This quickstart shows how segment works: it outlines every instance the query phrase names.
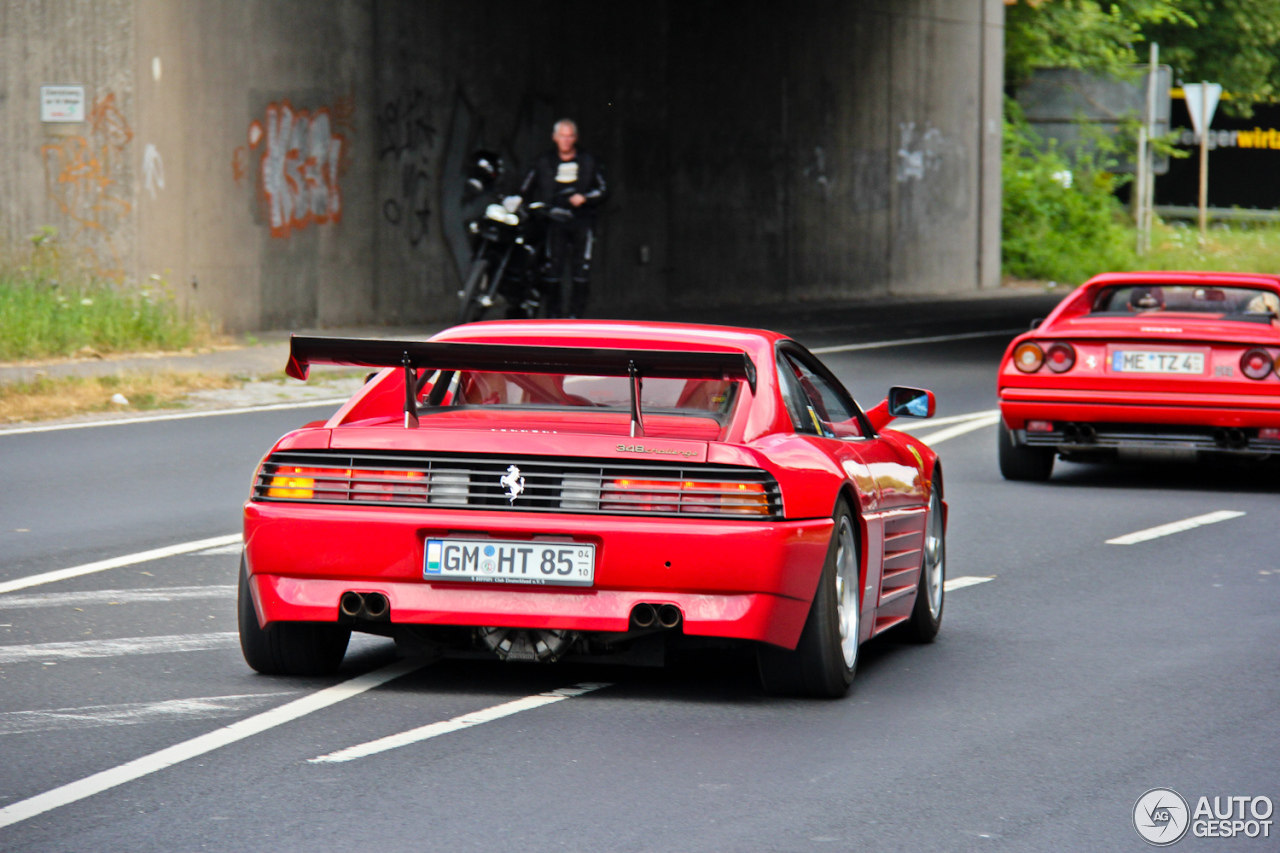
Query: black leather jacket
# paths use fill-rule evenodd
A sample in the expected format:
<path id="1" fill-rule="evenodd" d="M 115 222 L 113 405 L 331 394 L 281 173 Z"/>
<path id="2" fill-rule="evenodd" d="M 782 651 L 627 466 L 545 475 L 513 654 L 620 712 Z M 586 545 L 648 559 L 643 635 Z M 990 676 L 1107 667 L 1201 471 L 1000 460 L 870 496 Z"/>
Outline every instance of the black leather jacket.
<path id="1" fill-rule="evenodd" d="M 553 149 L 538 157 L 522 183 L 520 193 L 527 202 L 542 202 L 551 206 L 571 209 L 576 217 L 595 215 L 597 206 L 607 197 L 607 187 L 602 166 L 597 158 L 590 153 L 579 149 L 575 158 L 578 165 L 577 179 L 571 183 L 559 183 L 556 179 L 561 162 L 558 151 Z M 567 199 L 575 193 L 583 195 L 587 201 L 578 208 L 571 208 Z"/>

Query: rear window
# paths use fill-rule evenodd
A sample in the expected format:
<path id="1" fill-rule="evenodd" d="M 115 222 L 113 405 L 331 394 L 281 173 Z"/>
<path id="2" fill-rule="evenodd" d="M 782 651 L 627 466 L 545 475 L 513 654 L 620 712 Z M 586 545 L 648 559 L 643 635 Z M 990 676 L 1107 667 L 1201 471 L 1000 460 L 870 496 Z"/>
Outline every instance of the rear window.
<path id="1" fill-rule="evenodd" d="M 1199 313 L 1226 316 L 1233 318 L 1266 321 L 1280 316 L 1280 296 L 1274 292 L 1255 288 L 1184 285 L 1137 284 L 1104 288 L 1098 293 L 1091 313 L 1100 314 L 1125 315 L 1166 312 Z"/>
<path id="2" fill-rule="evenodd" d="M 440 381 L 449 381 L 453 391 L 441 399 L 444 407 L 483 407 L 561 409 L 589 408 L 629 412 L 631 400 L 628 377 L 466 371 L 455 377 L 440 377 Z M 641 412 L 717 418 L 721 420 L 731 412 L 739 384 L 738 380 L 653 378 L 643 380 L 641 387 Z"/>

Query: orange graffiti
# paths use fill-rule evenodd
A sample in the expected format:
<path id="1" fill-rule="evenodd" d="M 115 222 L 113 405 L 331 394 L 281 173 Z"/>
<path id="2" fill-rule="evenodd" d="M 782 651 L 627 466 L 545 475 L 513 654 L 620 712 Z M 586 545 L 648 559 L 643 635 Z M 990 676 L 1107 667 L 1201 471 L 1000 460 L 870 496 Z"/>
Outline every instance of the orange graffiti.
<path id="1" fill-rule="evenodd" d="M 237 184 L 244 178 L 247 172 L 247 167 L 249 155 L 245 146 L 239 146 L 233 150 L 232 167 L 233 179 Z"/>
<path id="2" fill-rule="evenodd" d="M 294 109 L 287 99 L 267 106 L 264 123 L 252 122 L 249 129 L 250 148 L 263 147 L 260 162 L 260 188 L 272 237 L 287 237 L 291 232 L 311 225 L 340 222 L 342 211 L 340 180 L 347 138 L 334 132 L 330 108 L 322 107 L 312 112 Z"/>
<path id="3" fill-rule="evenodd" d="M 119 173 L 126 168 L 125 149 L 134 136 L 127 121 L 117 105 L 115 93 L 109 93 L 94 104 L 89 117 L 89 136 L 72 136 L 40 146 L 48 197 L 72 225 L 70 238 L 81 244 L 98 274 L 118 281 L 124 278 L 120 231 L 132 209 Z"/>

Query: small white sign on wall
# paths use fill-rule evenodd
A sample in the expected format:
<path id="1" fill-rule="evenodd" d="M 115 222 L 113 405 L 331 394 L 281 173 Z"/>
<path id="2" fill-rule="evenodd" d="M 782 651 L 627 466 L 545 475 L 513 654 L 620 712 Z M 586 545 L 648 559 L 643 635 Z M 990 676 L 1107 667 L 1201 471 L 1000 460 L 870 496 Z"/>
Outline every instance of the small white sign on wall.
<path id="1" fill-rule="evenodd" d="M 85 122 L 85 87 L 80 85 L 56 86 L 41 86 L 41 122 Z"/>

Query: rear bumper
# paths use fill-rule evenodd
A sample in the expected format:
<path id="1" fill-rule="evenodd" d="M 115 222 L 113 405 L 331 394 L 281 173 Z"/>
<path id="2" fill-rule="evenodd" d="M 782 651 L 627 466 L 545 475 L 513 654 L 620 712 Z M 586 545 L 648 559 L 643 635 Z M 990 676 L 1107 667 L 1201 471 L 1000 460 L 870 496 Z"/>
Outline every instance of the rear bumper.
<path id="1" fill-rule="evenodd" d="M 1176 395 L 1145 392 L 1089 391 L 1041 388 L 1007 388 L 1001 388 L 999 406 L 1006 425 L 1011 429 L 1023 429 L 1026 419 L 1041 419 L 1053 421 L 1094 423 L 1130 423 L 1235 428 L 1280 427 L 1280 396 L 1264 395 L 1180 394 Z"/>
<path id="2" fill-rule="evenodd" d="M 592 631 L 626 631 L 633 606 L 642 602 L 674 604 L 681 609 L 685 634 L 756 640 L 793 648 L 798 639 L 825 559 L 832 526 L 831 519 L 769 522 L 744 522 L 499 512 L 310 505 L 248 502 L 245 508 L 246 558 L 260 621 L 338 621 L 338 600 L 344 591 L 381 592 L 389 599 L 393 624 L 494 626 Z M 513 539 L 549 537 L 597 544 L 595 586 L 588 588 L 424 581 L 423 552 L 425 539 L 448 534 Z"/>
<path id="3" fill-rule="evenodd" d="M 1258 439 L 1259 428 L 1280 426 L 1280 397 L 1269 396 L 1133 393 L 1017 388 L 1002 388 L 1000 394 L 1000 411 L 1015 444 L 1056 448 L 1067 451 L 1142 449 L 1192 450 L 1257 455 L 1280 453 L 1280 441 Z M 1027 432 L 1026 422 L 1033 419 L 1051 422 L 1053 430 L 1045 432 Z"/>

